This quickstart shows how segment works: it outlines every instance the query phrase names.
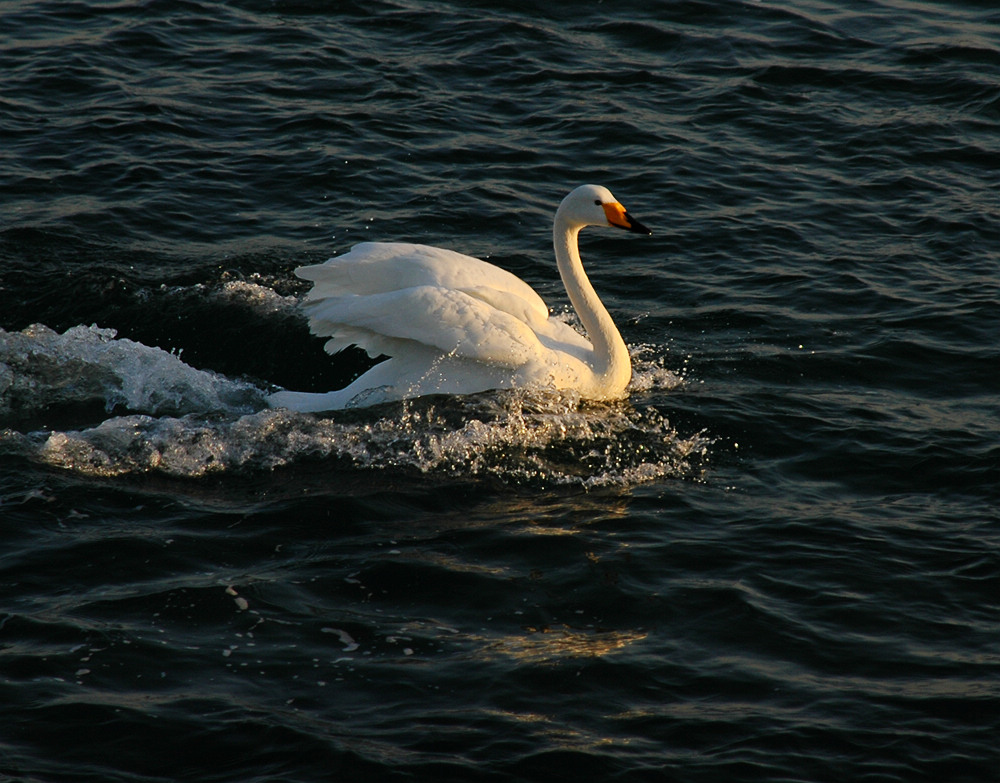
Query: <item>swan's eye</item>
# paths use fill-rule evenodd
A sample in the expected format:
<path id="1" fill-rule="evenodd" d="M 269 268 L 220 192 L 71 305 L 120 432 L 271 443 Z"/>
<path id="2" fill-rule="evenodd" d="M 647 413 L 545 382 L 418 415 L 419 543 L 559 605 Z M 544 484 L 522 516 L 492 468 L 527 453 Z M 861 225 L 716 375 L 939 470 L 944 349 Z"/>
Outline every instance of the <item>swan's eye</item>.
<path id="1" fill-rule="evenodd" d="M 593 202 L 598 206 L 602 206 L 602 201 L 599 199 L 597 199 Z"/>

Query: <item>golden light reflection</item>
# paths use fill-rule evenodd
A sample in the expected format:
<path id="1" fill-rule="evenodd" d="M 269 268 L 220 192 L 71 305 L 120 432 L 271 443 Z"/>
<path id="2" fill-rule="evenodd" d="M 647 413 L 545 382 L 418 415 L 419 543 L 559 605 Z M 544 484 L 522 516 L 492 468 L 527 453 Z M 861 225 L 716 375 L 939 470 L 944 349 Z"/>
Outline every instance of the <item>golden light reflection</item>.
<path id="1" fill-rule="evenodd" d="M 536 712 L 519 712 L 508 710 L 485 710 L 484 714 L 496 719 L 530 725 L 537 734 L 546 738 L 555 745 L 563 749 L 579 752 L 588 752 L 604 747 L 625 745 L 631 742 L 630 738 L 608 737 L 568 724 L 564 720 L 555 718 Z"/>
<path id="2" fill-rule="evenodd" d="M 569 658 L 599 658 L 619 651 L 636 642 L 644 640 L 648 634 L 640 631 L 582 631 L 564 625 L 541 629 L 529 629 L 522 635 L 510 635 L 501 639 L 477 638 L 483 645 L 481 656 L 489 658 L 512 658 L 520 663 L 537 664 L 553 663 Z"/>

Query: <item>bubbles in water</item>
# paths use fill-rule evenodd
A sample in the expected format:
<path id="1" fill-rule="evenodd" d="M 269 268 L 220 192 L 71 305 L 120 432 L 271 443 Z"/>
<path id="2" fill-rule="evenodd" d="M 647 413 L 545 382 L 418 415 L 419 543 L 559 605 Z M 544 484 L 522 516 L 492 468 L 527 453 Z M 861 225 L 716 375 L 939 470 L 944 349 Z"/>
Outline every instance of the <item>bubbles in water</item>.
<path id="1" fill-rule="evenodd" d="M 452 478 L 488 477 L 514 483 L 574 484 L 585 487 L 628 485 L 664 477 L 698 475 L 711 442 L 701 434 L 679 435 L 654 407 L 639 408 L 629 403 L 588 403 L 571 394 L 507 391 L 460 397 L 435 397 L 322 416 L 264 408 L 263 389 L 188 366 L 175 355 L 128 340 L 116 339 L 112 330 L 78 326 L 61 335 L 39 325 L 14 334 L 0 331 L 0 415 L 16 415 L 66 403 L 101 402 L 108 411 L 121 406 L 133 413 L 110 417 L 88 428 L 20 433 L 9 429 L 0 434 L 0 449 L 86 475 L 109 476 L 152 473 L 193 479 L 215 472 L 269 470 L 306 461 L 329 460 L 333 469 L 403 471 Z M 681 379 L 657 363 L 638 360 L 634 390 L 645 391 L 674 388 Z"/>
<path id="2" fill-rule="evenodd" d="M 297 297 L 291 296 L 283 296 L 268 287 L 256 283 L 243 280 L 231 280 L 224 283 L 218 295 L 225 300 L 242 303 L 264 314 L 268 314 L 293 311 L 298 305 Z"/>
<path id="3" fill-rule="evenodd" d="M 410 471 L 457 478 L 492 477 L 511 482 L 537 482 L 591 487 L 632 484 L 668 476 L 693 476 L 707 453 L 708 439 L 699 434 L 684 438 L 673 430 L 667 419 L 652 409 L 639 411 L 627 404 L 591 405 L 551 395 L 548 399 L 516 393 L 505 393 L 400 404 L 328 419 L 276 409 L 224 419 L 131 416 L 111 418 L 96 427 L 76 432 L 52 432 L 37 444 L 35 459 L 86 474 L 104 476 L 152 472 L 194 478 L 215 472 L 239 470 L 268 470 L 306 460 L 334 459 L 342 469 Z"/>

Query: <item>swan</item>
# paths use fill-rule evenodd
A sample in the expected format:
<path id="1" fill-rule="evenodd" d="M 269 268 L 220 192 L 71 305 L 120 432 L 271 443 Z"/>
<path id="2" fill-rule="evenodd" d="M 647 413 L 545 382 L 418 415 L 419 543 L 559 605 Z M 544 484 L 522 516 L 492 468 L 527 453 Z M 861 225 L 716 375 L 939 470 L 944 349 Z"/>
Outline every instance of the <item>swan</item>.
<path id="1" fill-rule="evenodd" d="M 324 348 L 330 355 L 355 344 L 372 356 L 389 356 L 343 389 L 324 393 L 281 391 L 268 396 L 268 405 L 306 413 L 360 407 L 431 394 L 468 394 L 494 389 L 521 387 L 573 391 L 590 400 L 621 399 L 631 378 L 631 360 L 624 341 L 584 271 L 578 248 L 578 233 L 585 226 L 610 226 L 645 235 L 652 233 L 630 215 L 606 187 L 585 184 L 571 191 L 558 206 L 553 225 L 554 252 L 562 281 L 587 337 L 552 316 L 540 296 L 520 278 L 490 263 L 446 249 L 416 244 L 371 242 L 355 245 L 349 252 L 320 264 L 296 268 L 295 275 L 314 284 L 302 303 L 314 335 L 330 338 Z"/>

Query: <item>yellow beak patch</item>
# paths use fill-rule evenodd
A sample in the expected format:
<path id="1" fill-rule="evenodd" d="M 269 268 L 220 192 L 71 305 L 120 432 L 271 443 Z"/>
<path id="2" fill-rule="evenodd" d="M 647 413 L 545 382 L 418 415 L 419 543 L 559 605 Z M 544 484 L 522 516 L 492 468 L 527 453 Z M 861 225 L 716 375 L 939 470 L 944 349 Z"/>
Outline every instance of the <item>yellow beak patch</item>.
<path id="1" fill-rule="evenodd" d="M 610 225 L 625 229 L 631 229 L 631 223 L 627 217 L 625 208 L 618 202 L 602 203 L 605 214 Z"/>

